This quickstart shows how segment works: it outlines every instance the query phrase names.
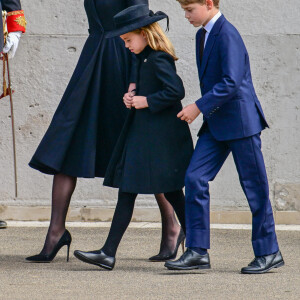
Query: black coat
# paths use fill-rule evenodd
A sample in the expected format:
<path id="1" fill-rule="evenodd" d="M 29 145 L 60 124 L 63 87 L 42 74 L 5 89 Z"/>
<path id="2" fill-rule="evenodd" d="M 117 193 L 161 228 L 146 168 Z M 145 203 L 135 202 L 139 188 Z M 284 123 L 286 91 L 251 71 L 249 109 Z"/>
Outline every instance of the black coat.
<path id="1" fill-rule="evenodd" d="M 0 11 L 5 10 L 8 12 L 14 11 L 21 10 L 21 7 L 20 0 L 0 0 Z M 3 32 L 3 25 L 1 21 L 0 24 L 0 52 L 2 52 L 3 48 L 4 41 Z"/>
<path id="2" fill-rule="evenodd" d="M 90 34 L 86 42 L 73 75 L 54 116 L 49 128 L 30 162 L 30 166 L 44 173 L 50 174 L 63 173 L 71 176 L 91 178 L 96 177 L 104 177 L 110 158 L 127 116 L 127 110 L 123 103 L 123 94 L 127 92 L 130 81 L 134 81 L 135 77 L 131 70 L 131 60 L 132 54 L 124 47 L 124 43 L 119 37 L 104 39 L 105 33 L 114 29 L 113 16 L 130 5 L 148 1 L 146 0 L 85 0 L 85 7 L 88 17 Z"/>
<path id="3" fill-rule="evenodd" d="M 182 81 L 177 74 L 174 59 L 168 54 L 161 51 L 154 51 L 148 45 L 143 52 L 138 55 L 138 72 L 137 95 L 147 97 L 149 108 L 137 110 L 132 109 L 127 119 L 105 175 L 104 185 L 118 188 L 125 192 L 148 194 L 169 192 L 183 189 L 185 173 L 190 161 L 193 150 L 193 143 L 188 124 L 177 118 L 177 114 L 181 111 L 182 107 L 181 101 L 184 96 L 184 89 Z"/>

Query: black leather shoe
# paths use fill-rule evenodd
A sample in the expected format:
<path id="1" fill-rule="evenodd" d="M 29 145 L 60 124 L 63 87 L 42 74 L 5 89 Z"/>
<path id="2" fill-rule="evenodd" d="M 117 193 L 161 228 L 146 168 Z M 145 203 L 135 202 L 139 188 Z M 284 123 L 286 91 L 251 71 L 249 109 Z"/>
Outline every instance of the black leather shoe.
<path id="1" fill-rule="evenodd" d="M 99 266 L 108 270 L 112 270 L 114 268 L 115 262 L 115 257 L 111 257 L 107 255 L 100 249 L 100 250 L 85 252 L 79 250 L 75 250 L 74 252 L 74 256 L 80 260 L 87 263 Z"/>
<path id="2" fill-rule="evenodd" d="M 7 223 L 4 221 L 0 220 L 0 229 L 4 229 L 7 228 Z"/>
<path id="3" fill-rule="evenodd" d="M 187 250 L 178 260 L 174 261 L 170 261 L 166 262 L 164 266 L 168 268 L 170 270 L 183 270 L 204 269 L 211 269 L 209 254 L 201 255 L 194 251 L 188 248 Z"/>
<path id="4" fill-rule="evenodd" d="M 241 273 L 246 274 L 262 274 L 267 272 L 274 268 L 278 268 L 284 265 L 284 261 L 280 251 L 277 251 L 279 252 L 269 255 L 265 256 L 255 257 L 255 258 L 248 266 L 241 269 Z"/>

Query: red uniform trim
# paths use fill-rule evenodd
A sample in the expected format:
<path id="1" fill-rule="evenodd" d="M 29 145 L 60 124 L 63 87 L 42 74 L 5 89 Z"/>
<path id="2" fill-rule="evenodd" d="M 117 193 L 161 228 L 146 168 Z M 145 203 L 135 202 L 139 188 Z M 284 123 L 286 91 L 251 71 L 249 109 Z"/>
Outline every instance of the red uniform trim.
<path id="1" fill-rule="evenodd" d="M 20 11 L 13 11 L 8 13 L 7 16 L 7 25 L 8 33 L 18 31 L 22 31 L 20 32 L 25 33 L 26 29 L 26 25 L 27 23 L 24 15 L 24 11 L 22 10 L 18 10 Z"/>

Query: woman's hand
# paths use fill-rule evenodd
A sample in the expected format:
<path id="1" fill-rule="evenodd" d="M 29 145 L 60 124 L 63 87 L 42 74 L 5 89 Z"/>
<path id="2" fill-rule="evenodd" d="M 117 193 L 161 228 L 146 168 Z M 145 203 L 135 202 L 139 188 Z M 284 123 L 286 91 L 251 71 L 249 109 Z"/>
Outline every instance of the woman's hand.
<path id="1" fill-rule="evenodd" d="M 132 107 L 135 107 L 137 109 L 141 109 L 149 107 L 147 100 L 147 98 L 143 96 L 134 96 L 132 100 Z"/>
<path id="2" fill-rule="evenodd" d="M 132 92 L 128 92 L 130 93 L 126 93 L 123 98 L 123 101 L 125 105 L 128 109 L 131 109 L 132 105 L 133 96 Z"/>

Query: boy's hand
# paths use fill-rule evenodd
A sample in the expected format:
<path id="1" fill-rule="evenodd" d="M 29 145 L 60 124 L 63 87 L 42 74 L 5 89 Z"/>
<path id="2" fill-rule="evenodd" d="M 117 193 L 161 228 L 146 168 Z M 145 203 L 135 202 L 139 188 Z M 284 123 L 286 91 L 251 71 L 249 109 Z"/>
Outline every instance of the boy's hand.
<path id="1" fill-rule="evenodd" d="M 130 93 L 126 93 L 123 98 L 123 101 L 126 107 L 130 109 L 131 109 L 132 105 L 133 95 L 130 91 Z"/>
<path id="2" fill-rule="evenodd" d="M 183 108 L 183 110 L 176 116 L 179 118 L 184 121 L 185 121 L 189 124 L 190 124 L 198 117 L 201 112 L 196 104 L 195 103 L 190 105 L 189 105 Z"/>
<path id="3" fill-rule="evenodd" d="M 137 109 L 141 109 L 149 107 L 148 105 L 147 98 L 143 96 L 134 96 L 132 102 L 132 107 L 135 107 Z"/>

